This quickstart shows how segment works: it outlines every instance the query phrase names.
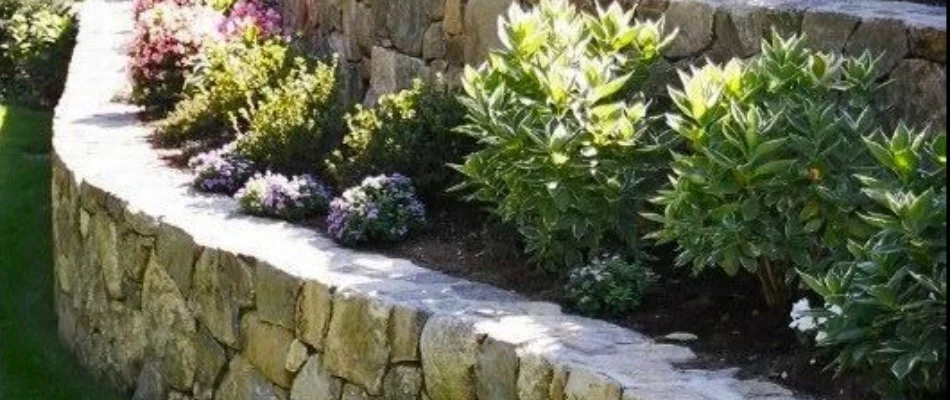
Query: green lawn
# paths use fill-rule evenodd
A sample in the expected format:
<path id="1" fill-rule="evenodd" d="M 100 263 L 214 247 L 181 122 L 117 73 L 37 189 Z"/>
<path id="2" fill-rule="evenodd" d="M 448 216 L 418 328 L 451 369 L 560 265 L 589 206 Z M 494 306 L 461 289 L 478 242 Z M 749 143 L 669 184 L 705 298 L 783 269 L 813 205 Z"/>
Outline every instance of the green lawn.
<path id="1" fill-rule="evenodd" d="M 119 397 L 95 383 L 58 340 L 53 302 L 53 283 L 50 210 L 50 162 L 51 114 L 0 105 L 0 400 L 35 399 L 84 399 L 107 400 Z"/>

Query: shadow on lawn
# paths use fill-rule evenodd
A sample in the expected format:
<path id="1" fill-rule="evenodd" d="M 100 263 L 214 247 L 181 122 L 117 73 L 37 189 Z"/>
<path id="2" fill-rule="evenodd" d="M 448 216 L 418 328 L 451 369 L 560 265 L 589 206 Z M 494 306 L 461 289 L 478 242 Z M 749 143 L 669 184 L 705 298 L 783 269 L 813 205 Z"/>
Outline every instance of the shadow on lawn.
<path id="1" fill-rule="evenodd" d="M 103 386 L 95 383 L 58 340 L 53 302 L 53 266 L 50 209 L 50 171 L 51 113 L 0 106 L 0 400 L 37 399 L 84 399 L 107 400 L 120 398 Z"/>

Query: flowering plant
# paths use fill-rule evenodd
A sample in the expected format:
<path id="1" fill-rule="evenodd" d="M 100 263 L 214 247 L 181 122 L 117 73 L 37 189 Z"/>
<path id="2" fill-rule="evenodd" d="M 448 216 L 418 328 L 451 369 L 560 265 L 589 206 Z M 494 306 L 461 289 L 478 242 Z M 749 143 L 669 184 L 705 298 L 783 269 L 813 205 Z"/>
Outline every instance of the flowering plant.
<path id="1" fill-rule="evenodd" d="M 253 171 L 251 163 L 235 152 L 233 144 L 229 144 L 219 149 L 199 154 L 189 160 L 189 167 L 196 173 L 192 184 L 200 190 L 208 192 L 231 194 L 238 190 L 241 186 L 251 175 Z"/>
<path id="2" fill-rule="evenodd" d="M 618 255 L 609 253 L 594 258 L 585 266 L 575 269 L 570 273 L 566 287 L 567 298 L 570 304 L 579 312 L 591 315 L 622 315 L 637 307 L 640 303 L 641 297 L 653 278 L 650 271 L 637 262 L 632 263 L 628 262 Z"/>
<path id="3" fill-rule="evenodd" d="M 219 26 L 220 33 L 227 39 L 241 38 L 256 41 L 253 39 L 265 39 L 279 36 L 282 34 L 280 14 L 276 9 L 267 5 L 262 0 L 239 0 L 233 7 Z"/>
<path id="4" fill-rule="evenodd" d="M 301 175 L 288 178 L 284 175 L 267 172 L 263 174 L 258 173 L 245 184 L 235 195 L 241 210 L 249 214 L 275 217 L 292 220 L 316 214 L 326 209 L 330 198 L 329 190 L 321 181 L 308 174 Z"/>
<path id="5" fill-rule="evenodd" d="M 369 240 L 395 241 L 406 237 L 412 229 L 420 227 L 425 221 L 425 212 L 423 204 L 418 200 L 410 179 L 399 174 L 366 177 L 360 185 L 348 189 L 339 197 L 330 202 L 330 212 L 328 218 L 328 232 L 337 241 L 347 244 L 352 244 Z"/>
<path id="6" fill-rule="evenodd" d="M 165 3 L 170 3 L 182 6 L 191 6 L 196 4 L 196 0 L 136 0 L 133 4 L 133 11 L 134 19 L 137 21 L 144 12 L 154 7 L 158 4 Z"/>
<path id="7" fill-rule="evenodd" d="M 154 111 L 165 112 L 180 98 L 185 81 L 185 75 L 204 41 L 216 36 L 215 26 L 221 15 L 208 7 L 190 6 L 181 6 L 171 1 L 157 4 L 143 12 L 136 23 L 134 40 L 131 47 L 131 60 L 130 71 L 133 84 L 133 101 Z"/>

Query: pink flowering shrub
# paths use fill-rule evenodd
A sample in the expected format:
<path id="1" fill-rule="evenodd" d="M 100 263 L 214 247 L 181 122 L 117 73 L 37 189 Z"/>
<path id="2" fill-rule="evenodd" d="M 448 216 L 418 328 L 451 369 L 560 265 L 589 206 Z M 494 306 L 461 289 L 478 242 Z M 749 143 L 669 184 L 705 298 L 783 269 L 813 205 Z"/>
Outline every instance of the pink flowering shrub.
<path id="1" fill-rule="evenodd" d="M 259 40 L 277 37 L 282 34 L 280 13 L 274 8 L 266 4 L 261 0 L 238 0 L 233 6 L 218 28 L 220 32 L 227 40 L 240 39 Z"/>
<path id="2" fill-rule="evenodd" d="M 131 48 L 131 59 L 130 72 L 133 85 L 132 92 L 132 100 L 150 111 L 162 113 L 168 110 L 179 100 L 185 81 L 185 75 L 190 68 L 203 42 L 216 36 L 215 27 L 221 19 L 220 14 L 207 7 L 199 6 L 180 6 L 173 1 L 158 4 L 142 12 L 136 24 L 136 32 Z"/>
<path id="3" fill-rule="evenodd" d="M 197 0 L 135 0 L 133 7 L 134 17 L 137 22 L 140 16 L 143 12 L 152 8 L 158 4 L 163 3 L 171 3 L 182 6 L 188 6 L 197 4 Z"/>

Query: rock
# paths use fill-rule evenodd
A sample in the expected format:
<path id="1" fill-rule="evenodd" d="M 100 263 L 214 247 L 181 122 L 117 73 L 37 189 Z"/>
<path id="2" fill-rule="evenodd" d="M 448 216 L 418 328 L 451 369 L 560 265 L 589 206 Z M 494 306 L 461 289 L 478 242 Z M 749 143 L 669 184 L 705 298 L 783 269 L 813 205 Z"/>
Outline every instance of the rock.
<path id="1" fill-rule="evenodd" d="M 109 373 L 110 379 L 117 387 L 126 388 L 131 388 L 140 372 L 141 365 L 146 355 L 149 345 L 147 324 L 143 312 L 128 307 L 125 303 L 110 301 L 108 305 L 108 313 L 101 330 L 107 341 L 106 354 L 106 369 Z"/>
<path id="2" fill-rule="evenodd" d="M 335 400 L 340 399 L 342 391 L 342 381 L 331 376 L 329 372 L 323 367 L 318 355 L 312 355 L 307 361 L 301 369 L 294 381 L 290 394 L 290 400 L 303 400 L 318 399 Z"/>
<path id="3" fill-rule="evenodd" d="M 124 275 L 119 263 L 117 250 L 118 238 L 116 225 L 106 213 L 98 213 L 93 217 L 92 230 L 92 244 L 97 252 L 97 257 L 100 263 L 106 291 L 110 298 L 115 299 L 123 299 L 124 295 L 122 291 L 122 283 Z"/>
<path id="4" fill-rule="evenodd" d="M 229 364 L 228 370 L 215 394 L 215 400 L 283 400 L 287 397 L 281 390 L 268 381 L 265 377 L 240 355 L 235 355 Z"/>
<path id="5" fill-rule="evenodd" d="M 128 228 L 121 233 L 118 240 L 118 248 L 123 249 L 117 253 L 118 255 L 118 262 L 121 268 L 124 272 L 124 276 L 134 282 L 142 282 L 143 275 L 151 253 L 154 248 L 155 242 L 154 237 L 143 236 L 130 228 Z"/>
<path id="6" fill-rule="evenodd" d="M 341 400 L 370 400 L 370 398 L 364 390 L 357 386 L 345 382 L 342 392 Z"/>
<path id="7" fill-rule="evenodd" d="M 392 349 L 391 360 L 393 363 L 406 362 L 415 362 L 419 361 L 419 338 L 422 332 L 427 316 L 419 311 L 410 307 L 402 305 L 393 306 L 391 337 Z"/>
<path id="8" fill-rule="evenodd" d="M 194 379 L 196 364 L 195 321 L 178 287 L 169 275 L 155 262 L 153 257 L 145 272 L 142 293 L 142 307 L 147 325 L 147 333 L 151 352 L 160 363 L 162 374 L 173 388 L 181 390 L 191 390 Z"/>
<path id="9" fill-rule="evenodd" d="M 480 344 L 475 369 L 477 399 L 482 400 L 501 400 L 518 398 L 517 382 L 519 363 L 515 348 L 512 344 L 497 341 L 489 337 Z"/>
<path id="10" fill-rule="evenodd" d="M 518 400 L 544 400 L 548 399 L 553 376 L 553 369 L 551 363 L 540 355 L 528 353 L 521 354 L 517 382 Z"/>
<path id="11" fill-rule="evenodd" d="M 247 263 L 231 254 L 217 251 L 206 247 L 196 263 L 194 277 L 195 287 L 193 296 L 197 315 L 200 320 L 217 340 L 232 348 L 237 348 L 238 344 L 240 321 L 240 308 L 253 305 L 253 271 Z"/>
<path id="12" fill-rule="evenodd" d="M 191 400 L 194 398 L 193 397 L 185 393 L 176 391 L 171 391 L 168 395 L 167 400 Z"/>
<path id="13" fill-rule="evenodd" d="M 477 64 L 484 60 L 490 50 L 501 48 L 501 42 L 498 36 L 498 19 L 505 14 L 514 0 L 468 0 L 465 7 L 464 20 L 465 52 L 465 62 L 471 64 Z"/>
<path id="14" fill-rule="evenodd" d="M 258 314 L 261 320 L 282 326 L 293 331 L 295 327 L 296 308 L 297 296 L 302 284 L 301 280 L 273 266 L 260 261 L 256 266 L 256 271 L 254 284 Z"/>
<path id="15" fill-rule="evenodd" d="M 670 341 L 685 342 L 694 341 L 700 339 L 697 335 L 687 332 L 674 332 L 663 336 L 663 339 Z"/>
<path id="16" fill-rule="evenodd" d="M 371 79 L 370 84 L 371 90 L 378 95 L 390 93 L 411 87 L 414 78 L 428 75 L 428 69 L 422 59 L 410 57 L 382 47 L 374 47 L 372 51 Z"/>
<path id="17" fill-rule="evenodd" d="M 812 11 L 804 14 L 802 25 L 802 33 L 805 37 L 810 47 L 815 50 L 827 52 L 841 52 L 843 49 L 849 37 L 854 30 L 859 21 L 857 17 L 846 14 L 831 12 Z"/>
<path id="18" fill-rule="evenodd" d="M 357 293 L 335 293 L 333 301 L 333 314 L 327 337 L 323 361 L 330 372 L 348 381 L 365 387 L 370 395 L 381 395 L 382 382 L 390 356 L 392 348 L 387 331 L 392 307 Z"/>
<path id="19" fill-rule="evenodd" d="M 560 365 L 553 367 L 550 389 L 549 390 L 549 400 L 564 400 L 566 396 L 565 392 L 568 380 L 568 372 L 566 368 Z"/>
<path id="20" fill-rule="evenodd" d="M 416 58 L 422 55 L 422 42 L 425 30 L 428 25 L 428 18 L 424 1 L 418 0 L 390 0 L 386 3 L 388 7 L 387 18 L 385 22 L 394 46 L 402 53 Z"/>
<path id="21" fill-rule="evenodd" d="M 308 351 L 305 345 L 295 338 L 289 347 L 285 362 L 285 369 L 290 372 L 294 373 L 298 372 L 308 357 Z"/>
<path id="22" fill-rule="evenodd" d="M 462 34 L 464 29 L 462 4 L 463 6 L 463 0 L 444 0 L 443 28 L 446 33 L 450 35 L 458 35 Z"/>
<path id="23" fill-rule="evenodd" d="M 197 364 L 193 392 L 195 399 L 202 400 L 209 400 L 213 398 L 216 380 L 221 370 L 227 362 L 227 355 L 223 347 L 217 343 L 208 331 L 203 328 L 199 328 L 197 334 L 196 359 Z"/>
<path id="24" fill-rule="evenodd" d="M 154 361 L 145 364 L 142 369 L 136 382 L 136 388 L 131 399 L 134 400 L 150 400 L 163 399 L 168 395 L 169 389 L 162 376 L 159 365 Z"/>
<path id="25" fill-rule="evenodd" d="M 332 295 L 327 287 L 315 281 L 308 281 L 302 287 L 297 306 L 297 337 L 302 341 L 312 346 L 319 351 L 323 351 L 325 339 L 331 316 Z"/>
<path id="26" fill-rule="evenodd" d="M 159 227 L 155 251 L 158 263 L 168 274 L 177 285 L 182 294 L 189 298 L 191 288 L 191 282 L 196 252 L 195 244 L 190 235 L 178 228 L 162 222 Z"/>
<path id="27" fill-rule="evenodd" d="M 91 216 L 88 211 L 84 210 L 80 210 L 80 216 L 79 225 L 81 236 L 82 238 L 86 238 L 88 235 Z"/>
<path id="28" fill-rule="evenodd" d="M 436 22 L 429 26 L 424 35 L 422 55 L 425 61 L 443 58 L 446 54 L 446 43 L 444 39 L 444 35 L 441 23 Z"/>
<path id="29" fill-rule="evenodd" d="M 474 371 L 479 340 L 479 336 L 475 332 L 472 321 L 454 316 L 434 316 L 427 321 L 420 340 L 420 347 L 426 392 L 432 400 L 475 399 L 476 393 Z"/>
<path id="30" fill-rule="evenodd" d="M 893 81 L 883 89 L 883 106 L 892 111 L 884 114 L 889 118 L 889 125 L 896 126 L 897 119 L 901 118 L 917 128 L 922 128 L 927 124 L 932 124 L 934 129 L 945 129 L 947 125 L 946 72 L 946 68 L 932 62 L 920 59 L 909 59 L 899 62 L 890 77 Z"/>
<path id="31" fill-rule="evenodd" d="M 141 235 L 150 237 L 155 235 L 157 233 L 159 226 L 159 222 L 153 217 L 147 214 L 126 208 L 123 214 L 123 220 L 131 230 Z"/>
<path id="32" fill-rule="evenodd" d="M 438 21 L 442 19 L 444 14 L 445 4 L 445 0 L 425 0 L 425 10 L 427 11 L 427 15 L 431 21 Z"/>
<path id="33" fill-rule="evenodd" d="M 575 368 L 570 371 L 564 391 L 566 399 L 571 400 L 575 399 L 594 400 L 620 400 L 622 389 L 617 383 L 605 377 L 593 373 L 585 369 Z"/>
<path id="34" fill-rule="evenodd" d="M 292 383 L 292 374 L 285 369 L 287 355 L 294 338 L 292 332 L 283 327 L 266 322 L 260 319 L 256 312 L 243 316 L 241 325 L 242 335 L 241 346 L 244 357 L 266 377 L 280 387 L 289 388 Z"/>
<path id="35" fill-rule="evenodd" d="M 845 48 L 845 54 L 855 56 L 859 55 L 865 51 L 870 51 L 873 56 L 882 55 L 877 65 L 877 76 L 887 75 L 908 52 L 908 39 L 905 29 L 899 21 L 893 20 L 875 19 L 863 21 L 853 33 Z"/>
<path id="36" fill-rule="evenodd" d="M 639 19 L 644 19 L 657 20 L 662 17 L 663 14 L 669 6 L 669 0 L 635 0 L 636 4 L 635 17 Z"/>
<path id="37" fill-rule="evenodd" d="M 946 31 L 930 27 L 912 27 L 909 29 L 910 45 L 910 52 L 912 56 L 919 57 L 942 64 L 946 64 Z"/>
<path id="38" fill-rule="evenodd" d="M 389 371 L 384 378 L 383 391 L 387 400 L 413 400 L 418 399 L 422 390 L 423 382 L 423 378 L 421 370 L 416 367 L 405 365 L 395 365 Z"/>
<path id="39" fill-rule="evenodd" d="M 712 43 L 713 35 L 713 26 L 715 10 L 712 6 L 703 2 L 686 2 L 678 1 L 670 4 L 665 14 L 666 27 L 668 31 L 679 29 L 677 37 L 666 51 L 666 57 L 678 58 L 696 55 Z"/>
<path id="40" fill-rule="evenodd" d="M 362 27 L 360 27 L 361 19 L 368 17 L 371 19 L 371 15 L 368 9 L 356 0 L 342 0 L 342 22 L 344 34 L 342 36 L 342 50 L 341 52 L 346 60 L 354 62 L 359 61 L 362 55 L 359 44 L 359 35 L 367 32 L 360 32 Z M 369 35 L 372 36 L 372 31 Z"/>

